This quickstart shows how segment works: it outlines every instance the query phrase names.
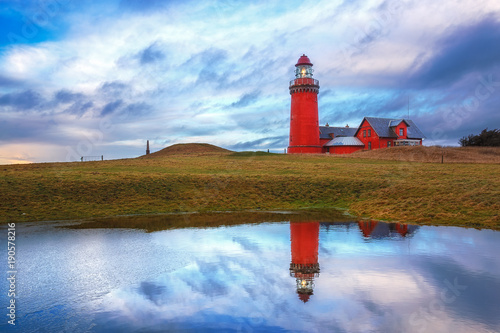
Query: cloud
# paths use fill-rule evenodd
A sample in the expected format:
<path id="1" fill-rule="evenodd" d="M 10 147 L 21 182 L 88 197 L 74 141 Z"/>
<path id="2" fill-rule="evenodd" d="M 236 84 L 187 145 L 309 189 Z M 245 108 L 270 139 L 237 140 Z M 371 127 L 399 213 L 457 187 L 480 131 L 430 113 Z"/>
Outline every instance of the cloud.
<path id="1" fill-rule="evenodd" d="M 77 101 L 68 108 L 65 111 L 71 114 L 77 115 L 81 115 L 80 116 L 84 114 L 94 106 L 94 104 L 92 101 L 84 102 Z"/>
<path id="2" fill-rule="evenodd" d="M 64 139 L 60 136 L 62 132 L 57 128 L 58 124 L 54 121 L 48 118 L 38 117 L 30 118 L 32 117 L 20 117 L 18 118 L 8 119 L 0 121 L 0 141 L 6 143 L 30 142 L 32 140 L 38 143 L 45 142 L 52 142 L 54 140 L 54 136 L 59 136 L 60 139 Z"/>
<path id="3" fill-rule="evenodd" d="M 458 145 L 458 139 L 469 134 L 478 134 L 482 129 L 489 128 L 497 128 L 495 124 L 500 124 L 500 112 L 498 112 L 498 105 L 500 105 L 500 89 L 498 89 L 496 94 L 479 104 L 474 108 L 468 109 L 461 104 L 452 105 L 436 106 L 436 109 L 431 112 L 423 113 L 419 113 L 412 117 L 412 118 L 427 137 L 426 144 L 454 145 Z"/>
<path id="4" fill-rule="evenodd" d="M 114 94 L 119 93 L 128 88 L 128 85 L 120 81 L 113 81 L 109 82 L 104 82 L 100 88 L 100 92 L 107 94 Z"/>
<path id="5" fill-rule="evenodd" d="M 244 94 L 238 101 L 231 104 L 230 106 L 234 108 L 236 108 L 245 107 L 258 101 L 259 97 L 261 94 L 261 92 L 257 90 L 254 91 L 249 93 Z"/>
<path id="6" fill-rule="evenodd" d="M 286 147 L 288 144 L 288 136 L 275 136 L 271 137 L 267 137 L 250 141 L 245 141 L 234 144 L 228 146 L 228 149 L 233 150 L 261 149 L 275 149 L 281 147 Z"/>
<path id="7" fill-rule="evenodd" d="M 44 100 L 40 94 L 32 90 L 27 90 L 22 92 L 16 93 L 11 93 L 0 96 L 0 106 L 9 106 L 17 110 L 27 110 L 32 109 L 40 105 Z"/>
<path id="8" fill-rule="evenodd" d="M 452 84 L 466 75 L 471 72 L 483 71 L 495 66 L 500 66 L 500 22 L 491 16 L 488 17 L 472 25 L 460 26 L 452 31 L 442 38 L 438 40 L 435 46 L 437 52 L 419 68 L 410 80 L 410 84 L 419 88 L 441 87 Z"/>
<path id="9" fill-rule="evenodd" d="M 144 12 L 148 12 L 160 10 L 167 8 L 170 4 L 175 3 L 181 1 L 172 0 L 168 1 L 162 0 L 150 0 L 146 1 L 140 0 L 121 0 L 119 4 L 120 8 L 129 10 L 133 11 Z"/>
<path id="10" fill-rule="evenodd" d="M 139 103 L 133 103 L 126 106 L 123 110 L 123 114 L 127 116 L 135 117 L 139 117 L 144 116 L 152 111 L 152 106 L 146 103 L 142 102 L 137 102 Z"/>
<path id="11" fill-rule="evenodd" d="M 198 73 L 195 85 L 203 85 L 210 82 L 215 87 L 221 86 L 226 79 L 222 74 L 227 69 L 223 66 L 228 58 L 228 52 L 225 50 L 212 47 L 191 56 L 185 63 L 180 66 L 180 68 L 189 68 L 193 71 Z"/>
<path id="12" fill-rule="evenodd" d="M 114 112 L 123 104 L 123 101 L 120 99 L 115 101 L 107 103 L 102 109 L 100 114 L 101 116 L 105 116 Z"/>
<path id="13" fill-rule="evenodd" d="M 74 93 L 70 91 L 66 90 L 59 90 L 61 91 L 57 91 L 54 97 L 54 98 L 57 103 L 61 103 L 65 104 L 73 102 L 80 100 L 84 97 L 84 95 L 80 93 Z"/>
<path id="14" fill-rule="evenodd" d="M 21 83 L 17 80 L 9 77 L 0 75 L 0 87 L 8 87 L 15 86 Z"/>
<path id="15" fill-rule="evenodd" d="M 153 63 L 157 61 L 163 60 L 166 56 L 165 55 L 159 48 L 158 44 L 155 42 L 140 52 L 138 55 L 139 60 L 142 66 L 143 65 Z"/>

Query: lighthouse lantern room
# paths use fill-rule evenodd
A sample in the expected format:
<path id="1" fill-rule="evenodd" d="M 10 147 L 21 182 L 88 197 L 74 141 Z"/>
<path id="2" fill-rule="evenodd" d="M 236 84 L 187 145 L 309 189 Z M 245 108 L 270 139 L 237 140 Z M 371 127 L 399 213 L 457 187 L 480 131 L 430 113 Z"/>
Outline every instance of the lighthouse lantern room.
<path id="1" fill-rule="evenodd" d="M 307 56 L 304 53 L 299 59 L 295 67 L 295 79 L 290 82 L 289 88 L 291 96 L 290 133 L 288 153 L 292 154 L 299 153 L 321 153 L 322 149 L 320 143 L 319 134 L 318 111 L 318 101 L 317 97 L 319 90 L 319 81 L 312 78 L 313 74 L 313 65 Z"/>

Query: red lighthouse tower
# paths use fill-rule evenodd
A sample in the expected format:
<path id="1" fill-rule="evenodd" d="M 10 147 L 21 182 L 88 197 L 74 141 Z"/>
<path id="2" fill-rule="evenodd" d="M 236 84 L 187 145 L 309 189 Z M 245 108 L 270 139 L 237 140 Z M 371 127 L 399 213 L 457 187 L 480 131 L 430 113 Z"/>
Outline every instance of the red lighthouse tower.
<path id="1" fill-rule="evenodd" d="M 318 112 L 318 101 L 317 97 L 319 90 L 319 81 L 312 78 L 313 74 L 312 63 L 304 53 L 299 59 L 296 65 L 295 76 L 296 78 L 290 82 L 289 88 L 291 96 L 290 133 L 290 137 L 288 153 L 321 153 L 321 148 L 319 135 Z"/>
<path id="2" fill-rule="evenodd" d="M 290 275 L 296 278 L 296 289 L 299 297 L 305 304 L 313 293 L 314 282 L 314 278 L 319 276 L 320 269 L 318 260 L 319 231 L 320 227 L 319 222 L 290 222 L 291 240 L 291 254 Z"/>

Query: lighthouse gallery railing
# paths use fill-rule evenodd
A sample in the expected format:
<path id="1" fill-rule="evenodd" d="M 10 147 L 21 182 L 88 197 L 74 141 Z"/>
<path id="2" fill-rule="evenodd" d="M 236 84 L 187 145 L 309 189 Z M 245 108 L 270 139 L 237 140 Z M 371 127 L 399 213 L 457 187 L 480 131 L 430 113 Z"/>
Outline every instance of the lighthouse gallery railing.
<path id="1" fill-rule="evenodd" d="M 315 85 L 319 86 L 319 81 L 315 79 L 309 78 L 296 78 L 298 79 L 291 80 L 289 86 L 298 85 Z"/>

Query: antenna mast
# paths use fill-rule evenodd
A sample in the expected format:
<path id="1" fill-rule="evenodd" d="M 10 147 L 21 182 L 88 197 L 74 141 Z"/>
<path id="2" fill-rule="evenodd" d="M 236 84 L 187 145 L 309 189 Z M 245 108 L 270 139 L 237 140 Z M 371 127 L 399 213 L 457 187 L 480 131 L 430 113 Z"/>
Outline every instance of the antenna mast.
<path id="1" fill-rule="evenodd" d="M 408 120 L 410 117 L 410 110 L 409 112 L 410 106 L 410 97 L 408 94 Z"/>

